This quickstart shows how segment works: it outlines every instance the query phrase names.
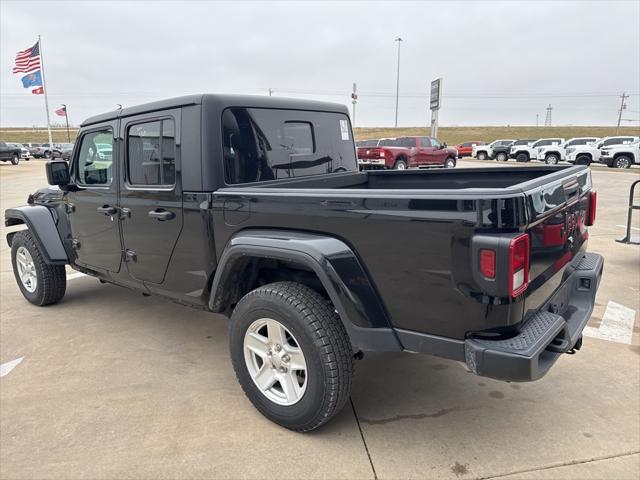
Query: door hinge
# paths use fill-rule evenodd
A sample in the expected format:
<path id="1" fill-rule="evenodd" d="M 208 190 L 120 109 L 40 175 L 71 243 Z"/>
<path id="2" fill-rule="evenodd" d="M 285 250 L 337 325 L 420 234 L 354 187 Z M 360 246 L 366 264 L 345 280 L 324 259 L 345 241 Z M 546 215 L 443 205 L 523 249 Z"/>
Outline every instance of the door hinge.
<path id="1" fill-rule="evenodd" d="M 125 261 L 129 262 L 137 262 L 137 255 L 134 251 L 127 249 L 125 252 Z"/>
<path id="2" fill-rule="evenodd" d="M 67 203 L 65 206 L 65 210 L 67 214 L 75 212 L 75 205 L 72 203 Z"/>
<path id="3" fill-rule="evenodd" d="M 72 242 L 72 248 L 75 250 L 79 250 L 81 245 L 78 239 L 74 238 L 73 237 L 71 244 Z"/>

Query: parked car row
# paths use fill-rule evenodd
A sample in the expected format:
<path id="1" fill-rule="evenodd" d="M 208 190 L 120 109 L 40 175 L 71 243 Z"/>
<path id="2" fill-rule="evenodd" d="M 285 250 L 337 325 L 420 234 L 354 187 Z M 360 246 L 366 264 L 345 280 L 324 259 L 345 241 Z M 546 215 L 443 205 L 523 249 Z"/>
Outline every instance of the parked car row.
<path id="1" fill-rule="evenodd" d="M 598 162 L 604 163 L 613 168 L 628 168 L 632 165 L 640 163 L 637 153 L 640 137 L 626 136 L 600 137 L 577 137 L 566 140 L 562 138 L 523 139 L 500 139 L 488 144 L 481 142 L 468 142 L 460 144 L 456 147 L 459 153 L 464 152 L 468 154 L 468 145 L 471 144 L 470 156 L 482 160 L 489 160 L 506 161 L 512 158 L 518 162 L 541 161 L 551 165 L 564 161 L 577 164 L 587 165 Z"/>
<path id="2" fill-rule="evenodd" d="M 455 148 L 449 147 L 444 142 L 440 142 L 437 138 L 425 136 L 406 136 L 395 138 L 388 138 L 373 140 L 365 140 L 356 142 L 358 163 L 361 170 L 388 169 L 405 170 L 411 168 L 454 168 L 457 162 L 458 152 Z"/>
<path id="3" fill-rule="evenodd" d="M 0 157 L 2 162 L 10 161 L 16 166 L 21 159 L 27 161 L 31 158 L 42 158 L 51 159 L 60 158 L 69 161 L 74 144 L 70 143 L 48 144 L 50 143 L 21 143 L 2 142 Z"/>

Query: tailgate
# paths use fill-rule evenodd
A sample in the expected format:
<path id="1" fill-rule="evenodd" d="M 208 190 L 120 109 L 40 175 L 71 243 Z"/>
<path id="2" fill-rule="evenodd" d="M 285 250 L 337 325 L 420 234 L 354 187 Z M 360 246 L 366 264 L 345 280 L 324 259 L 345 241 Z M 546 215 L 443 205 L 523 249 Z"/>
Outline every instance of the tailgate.
<path id="1" fill-rule="evenodd" d="M 498 232 L 476 232 L 472 239 L 472 257 L 475 263 L 473 270 L 475 280 L 482 292 L 492 297 L 522 299 L 526 301 L 524 313 L 540 308 L 562 283 L 566 279 L 564 274 L 574 260 L 578 261 L 586 249 L 588 237 L 588 227 L 593 221 L 589 214 L 595 213 L 595 195 L 592 189 L 589 168 L 573 167 L 556 171 L 516 185 L 512 189 L 520 191 L 520 206 L 510 210 L 497 209 L 498 222 L 506 222 L 518 225 L 515 230 L 511 229 Z"/>
<path id="2" fill-rule="evenodd" d="M 592 188 L 591 173 L 588 168 L 577 170 L 571 168 L 559 173 L 559 177 L 525 191 L 528 222 L 527 230 L 530 241 L 530 256 L 529 285 L 526 292 L 525 314 L 528 310 L 537 310 L 561 285 L 567 276 L 568 267 L 575 261 L 579 261 L 582 253 L 586 250 L 589 233 L 587 228 L 595 221 L 596 195 Z"/>
<path id="3" fill-rule="evenodd" d="M 384 159 L 384 152 L 382 148 L 376 147 L 357 147 L 357 155 L 358 159 L 380 159 L 380 158 Z"/>

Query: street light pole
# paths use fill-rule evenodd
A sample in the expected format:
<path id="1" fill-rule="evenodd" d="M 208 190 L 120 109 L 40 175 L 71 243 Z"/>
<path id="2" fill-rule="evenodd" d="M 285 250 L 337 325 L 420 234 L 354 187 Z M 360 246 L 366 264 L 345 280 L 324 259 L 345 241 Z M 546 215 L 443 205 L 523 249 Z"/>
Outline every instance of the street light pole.
<path id="1" fill-rule="evenodd" d="M 398 110 L 399 88 L 400 66 L 400 47 L 403 40 L 401 37 L 397 37 L 394 41 L 398 42 L 397 65 L 397 76 L 396 93 L 396 97 L 395 120 L 395 126 L 397 129 L 398 123 Z"/>

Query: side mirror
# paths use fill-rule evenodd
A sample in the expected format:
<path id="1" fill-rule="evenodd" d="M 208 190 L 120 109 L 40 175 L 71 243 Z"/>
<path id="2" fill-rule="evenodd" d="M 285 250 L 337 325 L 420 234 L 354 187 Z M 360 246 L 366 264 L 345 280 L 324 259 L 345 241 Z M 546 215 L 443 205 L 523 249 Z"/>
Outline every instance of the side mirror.
<path id="1" fill-rule="evenodd" d="M 48 183 L 51 185 L 64 186 L 70 184 L 70 176 L 69 167 L 66 161 L 52 161 L 46 163 L 46 172 Z"/>

